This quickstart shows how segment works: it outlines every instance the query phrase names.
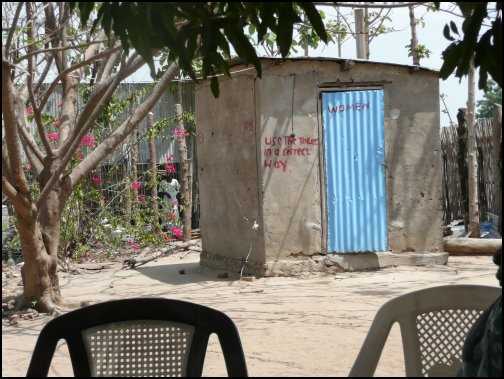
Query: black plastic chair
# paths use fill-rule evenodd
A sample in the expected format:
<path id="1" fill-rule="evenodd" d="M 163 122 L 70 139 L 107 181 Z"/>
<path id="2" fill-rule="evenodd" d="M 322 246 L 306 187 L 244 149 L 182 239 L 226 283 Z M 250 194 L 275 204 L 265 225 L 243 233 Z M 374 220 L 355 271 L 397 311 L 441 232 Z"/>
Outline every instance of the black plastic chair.
<path id="1" fill-rule="evenodd" d="M 182 301 L 154 298 L 138 298 L 106 302 L 93 305 L 64 314 L 50 321 L 42 330 L 37 341 L 27 374 L 28 377 L 46 377 L 57 343 L 61 339 L 66 339 L 75 377 L 103 376 L 180 376 L 197 377 L 201 376 L 210 334 L 216 333 L 220 342 L 229 376 L 246 377 L 247 371 L 245 359 L 238 332 L 232 320 L 221 312 L 207 307 Z"/>

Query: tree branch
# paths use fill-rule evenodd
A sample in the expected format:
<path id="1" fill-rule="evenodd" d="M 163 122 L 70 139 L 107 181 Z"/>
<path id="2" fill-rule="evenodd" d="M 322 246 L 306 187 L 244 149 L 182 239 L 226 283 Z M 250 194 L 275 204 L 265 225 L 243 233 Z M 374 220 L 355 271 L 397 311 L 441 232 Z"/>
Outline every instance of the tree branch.
<path id="1" fill-rule="evenodd" d="M 23 125 L 18 122 L 18 127 L 21 134 L 22 139 L 23 137 L 23 142 L 29 146 L 31 150 L 35 155 L 40 162 L 44 162 L 44 156 L 40 150 L 37 146 L 35 142 L 27 131 L 25 125 Z"/>
<path id="2" fill-rule="evenodd" d="M 51 55 L 49 55 L 47 59 L 47 62 L 45 67 L 42 73 L 34 90 L 34 93 L 37 95 L 51 67 L 54 57 Z"/>
<path id="3" fill-rule="evenodd" d="M 33 110 L 38 132 L 45 150 L 48 156 L 52 156 L 53 152 L 44 132 L 43 127 L 43 123 L 39 108 L 36 103 L 33 90 L 33 78 L 34 74 L 33 63 L 33 57 L 31 54 L 28 58 L 28 67 L 27 86 L 30 103 L 31 103 Z M 33 26 L 34 24 L 32 9 L 32 3 L 26 1 L 26 12 L 28 20 L 28 25 L 26 31 L 28 39 L 35 39 L 35 31 Z M 34 47 L 32 46 L 27 49 L 30 53 L 34 51 Z"/>
<path id="4" fill-rule="evenodd" d="M 72 156 L 78 147 L 82 136 L 92 127 L 94 120 L 98 117 L 108 100 L 113 94 L 122 79 L 121 72 L 114 77 L 114 79 L 100 96 L 96 96 L 93 101 L 89 100 L 86 105 L 79 118 L 71 136 L 66 139 L 62 146 L 60 154 L 63 157 L 59 166 L 51 176 L 42 190 L 39 198 L 37 201 L 37 209 L 43 203 L 56 182 L 58 181 L 60 176 L 64 171 Z M 123 70 L 127 69 L 123 66 Z"/>
<path id="5" fill-rule="evenodd" d="M 383 17 L 380 22 L 378 26 L 375 28 L 375 32 L 374 33 L 370 33 L 370 37 L 369 42 L 371 42 L 374 38 L 375 37 L 379 35 L 378 31 L 384 23 L 389 14 L 392 10 L 393 9 L 388 9 L 387 13 Z"/>
<path id="6" fill-rule="evenodd" d="M 49 87 L 44 94 L 39 108 L 43 110 L 52 93 L 62 78 L 69 73 L 78 69 L 92 62 L 97 59 L 108 56 L 121 48 L 122 47 L 118 46 L 106 50 L 91 57 L 74 65 L 63 71 L 55 78 Z"/>
<path id="7" fill-rule="evenodd" d="M 16 185 L 18 186 L 23 194 L 29 194 L 29 188 L 22 167 L 21 153 L 20 148 L 14 97 L 16 92 L 13 85 L 11 77 L 11 72 L 8 65 L 2 62 L 2 112 L 4 124 L 5 136 L 11 172 Z"/>
<path id="8" fill-rule="evenodd" d="M 6 148 L 6 143 L 5 145 L 3 138 L 2 140 L 2 173 L 6 176 L 9 181 L 13 181 L 12 174 L 9 163 L 9 161 Z"/>
<path id="9" fill-rule="evenodd" d="M 5 49 L 5 55 L 6 53 L 5 59 L 9 53 L 10 46 L 12 42 L 13 37 L 17 24 L 22 6 L 23 6 L 23 2 L 19 2 L 15 12 L 12 24 L 9 30 L 9 34 L 8 34 L 4 49 Z"/>
<path id="10" fill-rule="evenodd" d="M 31 210 L 37 211 L 32 206 L 32 204 L 28 201 L 19 193 L 11 182 L 2 174 L 2 191 L 7 197 L 11 202 L 17 212 L 24 216 L 27 216 Z"/>
<path id="11" fill-rule="evenodd" d="M 103 41 L 95 41 L 83 44 L 77 45 L 59 47 L 36 50 L 30 53 L 28 53 L 18 58 L 17 58 L 15 62 L 18 63 L 23 60 L 26 59 L 31 56 L 44 53 L 51 52 L 60 52 L 72 49 L 76 49 L 85 48 L 89 47 L 90 45 L 99 44 L 104 42 L 108 42 L 105 40 Z"/>
<path id="12" fill-rule="evenodd" d="M 352 8 L 374 8 L 387 9 L 408 7 L 411 5 L 419 5 L 426 4 L 426 2 L 407 2 L 396 4 L 385 4 L 363 3 L 339 2 L 314 2 L 313 5 L 326 6 L 333 6 Z"/>
<path id="13" fill-rule="evenodd" d="M 172 63 L 163 75 L 152 91 L 150 95 L 141 105 L 137 107 L 134 113 L 127 119 L 90 154 L 73 170 L 69 177 L 72 186 L 75 186 L 86 174 L 92 170 L 106 157 L 115 150 L 117 146 L 124 142 L 126 138 L 143 119 L 165 92 L 174 78 L 178 73 L 178 64 Z"/>
<path id="14" fill-rule="evenodd" d="M 76 139 L 80 140 L 88 128 L 90 128 L 103 108 L 112 96 L 114 91 L 121 81 L 139 69 L 145 63 L 142 58 L 135 53 L 128 60 L 127 65 L 122 65 L 118 73 L 104 82 L 96 85 L 95 89 L 91 94 L 84 108 L 80 113 L 72 134 L 68 139 L 68 141 L 72 141 Z M 67 157 L 71 144 L 66 141 L 62 149 L 61 156 Z"/>
<path id="15" fill-rule="evenodd" d="M 42 161 L 39 160 L 31 148 L 31 146 L 25 134 L 21 134 L 22 147 L 31 165 L 37 176 L 42 172 L 43 168 L 43 166 Z"/>

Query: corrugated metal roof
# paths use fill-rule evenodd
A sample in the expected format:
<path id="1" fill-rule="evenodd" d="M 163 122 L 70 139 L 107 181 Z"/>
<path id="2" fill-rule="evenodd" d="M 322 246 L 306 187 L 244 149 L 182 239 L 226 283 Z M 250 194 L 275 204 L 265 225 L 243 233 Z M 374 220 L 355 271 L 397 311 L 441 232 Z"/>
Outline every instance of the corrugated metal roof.
<path id="1" fill-rule="evenodd" d="M 259 57 L 260 61 L 270 61 L 275 64 L 279 64 L 289 62 L 303 61 L 310 62 L 316 62 L 318 61 L 343 63 L 348 61 L 352 61 L 359 64 L 380 65 L 384 65 L 405 68 L 415 71 L 417 70 L 429 72 L 438 75 L 440 71 L 420 66 L 411 65 L 394 63 L 390 62 L 383 62 L 350 58 L 343 58 L 321 57 L 289 57 L 285 58 L 275 57 Z M 233 58 L 230 62 L 230 67 L 242 65 L 247 65 L 241 59 L 237 58 Z"/>

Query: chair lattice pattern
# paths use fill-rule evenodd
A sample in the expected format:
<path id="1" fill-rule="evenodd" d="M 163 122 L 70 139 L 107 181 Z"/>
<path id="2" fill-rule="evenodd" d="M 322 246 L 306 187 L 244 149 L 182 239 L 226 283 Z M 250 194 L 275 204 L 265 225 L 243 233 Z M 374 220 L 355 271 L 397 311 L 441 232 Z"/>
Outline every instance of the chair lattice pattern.
<path id="1" fill-rule="evenodd" d="M 420 350 L 423 376 L 454 376 L 461 365 L 463 345 L 468 332 L 472 326 L 483 312 L 483 311 L 472 309 L 450 309 L 439 311 L 424 313 L 417 316 L 416 320 L 417 332 Z"/>
<path id="2" fill-rule="evenodd" d="M 91 375 L 95 377 L 105 376 L 110 377 L 138 376 L 155 377 L 178 377 L 185 376 L 186 372 L 188 355 L 194 331 L 193 327 L 188 325 L 164 321 L 150 320 L 138 320 L 101 325 L 83 332 L 83 337 L 90 363 Z"/>

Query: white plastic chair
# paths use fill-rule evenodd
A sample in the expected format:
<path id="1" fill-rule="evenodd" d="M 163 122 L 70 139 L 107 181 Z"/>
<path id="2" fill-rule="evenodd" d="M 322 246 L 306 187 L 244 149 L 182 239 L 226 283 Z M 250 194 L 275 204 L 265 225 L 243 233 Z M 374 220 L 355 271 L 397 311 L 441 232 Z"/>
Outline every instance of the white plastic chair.
<path id="1" fill-rule="evenodd" d="M 349 375 L 350 377 L 373 376 L 389 333 L 394 323 L 399 322 L 403 345 L 406 372 L 406 376 L 456 376 L 457 371 L 461 367 L 463 346 L 467 333 L 478 318 L 502 293 L 502 289 L 498 287 L 467 285 L 449 285 L 425 289 L 406 294 L 389 301 L 380 308 L 375 317 L 361 349 Z"/>

